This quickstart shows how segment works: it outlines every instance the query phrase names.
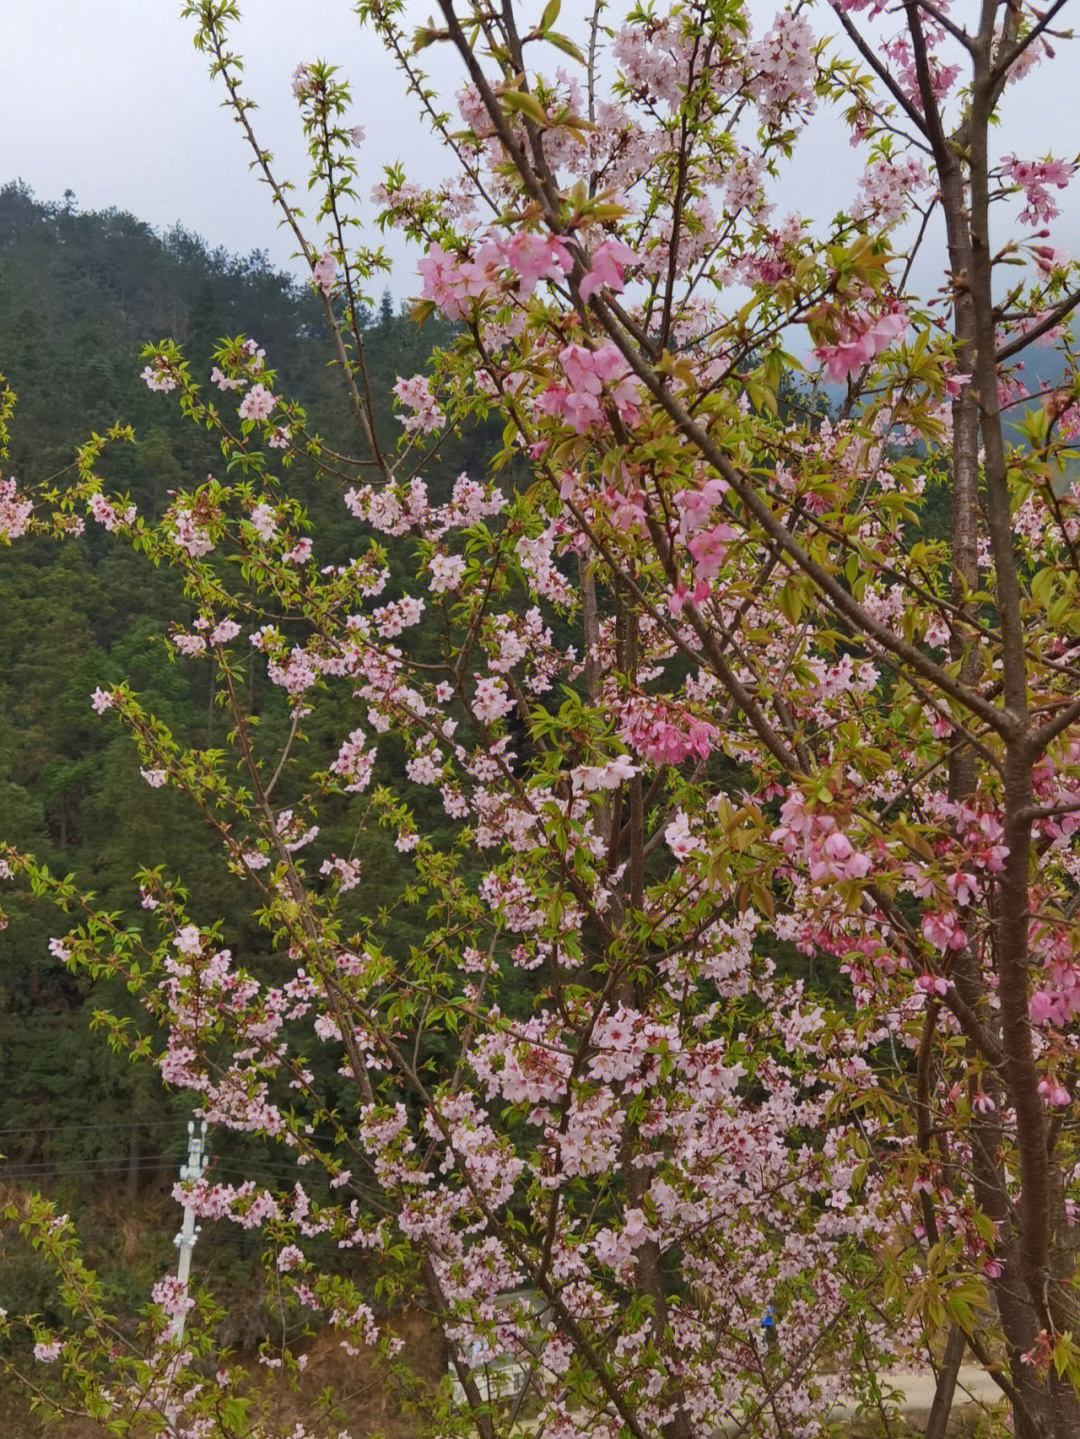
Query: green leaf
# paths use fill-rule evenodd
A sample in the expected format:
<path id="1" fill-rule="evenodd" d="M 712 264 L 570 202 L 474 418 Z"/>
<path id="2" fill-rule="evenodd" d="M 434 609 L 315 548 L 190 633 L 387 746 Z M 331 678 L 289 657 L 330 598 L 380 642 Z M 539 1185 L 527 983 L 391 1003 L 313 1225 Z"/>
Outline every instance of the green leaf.
<path id="1" fill-rule="evenodd" d="M 222 1404 L 222 1414 L 231 1427 L 239 1432 L 245 1429 L 247 1425 L 247 1418 L 250 1401 L 241 1397 L 233 1396 L 224 1400 Z"/>
<path id="2" fill-rule="evenodd" d="M 565 35 L 555 32 L 545 33 L 544 39 L 549 43 L 570 56 L 580 63 L 585 64 L 585 56 L 577 45 Z M 594 128 L 586 121 L 577 118 L 572 124 L 572 128 L 579 129 Z"/>
<path id="3" fill-rule="evenodd" d="M 1043 609 L 1047 608 L 1056 593 L 1056 576 L 1054 568 L 1047 566 L 1037 571 L 1031 582 L 1030 591 L 1032 596 Z"/>
<path id="4" fill-rule="evenodd" d="M 782 587 L 777 597 L 778 606 L 782 614 L 794 626 L 798 624 L 804 609 L 803 597 L 798 586 L 789 579 Z"/>
<path id="5" fill-rule="evenodd" d="M 536 97 L 530 93 L 518 91 L 507 91 L 502 95 L 501 99 L 505 108 L 513 112 L 522 114 L 527 118 L 540 125 L 547 125 L 548 117 Z"/>

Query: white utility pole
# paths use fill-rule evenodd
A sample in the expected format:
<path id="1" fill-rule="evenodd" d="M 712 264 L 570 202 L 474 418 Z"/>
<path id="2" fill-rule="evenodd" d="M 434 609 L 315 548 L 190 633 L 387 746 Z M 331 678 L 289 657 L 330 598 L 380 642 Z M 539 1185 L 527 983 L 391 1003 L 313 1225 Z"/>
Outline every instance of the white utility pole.
<path id="1" fill-rule="evenodd" d="M 174 1241 L 179 1250 L 178 1278 L 186 1293 L 191 1264 L 191 1255 L 200 1231 L 195 1222 L 194 1209 L 185 1203 L 181 1233 L 175 1236 Z M 205 1145 L 207 1125 L 203 1119 L 197 1136 L 193 1120 L 188 1122 L 189 1145 L 187 1163 L 180 1167 L 180 1182 L 197 1182 L 201 1179 L 207 1164 Z M 187 1311 L 182 1310 L 177 1317 L 175 1328 L 175 1339 L 178 1345 L 182 1343 Z"/>
<path id="2" fill-rule="evenodd" d="M 195 1222 L 194 1209 L 186 1203 L 181 1231 L 173 1240 L 179 1251 L 178 1278 L 186 1296 L 191 1264 L 191 1255 L 200 1231 Z M 198 1182 L 202 1177 L 207 1164 L 205 1145 L 207 1125 L 204 1119 L 196 1135 L 194 1121 L 188 1121 L 189 1143 L 187 1161 L 180 1169 L 180 1182 Z M 173 1336 L 178 1348 L 182 1345 L 187 1311 L 181 1308 L 174 1321 Z M 176 1420 L 176 1410 L 170 1407 L 167 1416 L 171 1431 L 175 1432 Z"/>

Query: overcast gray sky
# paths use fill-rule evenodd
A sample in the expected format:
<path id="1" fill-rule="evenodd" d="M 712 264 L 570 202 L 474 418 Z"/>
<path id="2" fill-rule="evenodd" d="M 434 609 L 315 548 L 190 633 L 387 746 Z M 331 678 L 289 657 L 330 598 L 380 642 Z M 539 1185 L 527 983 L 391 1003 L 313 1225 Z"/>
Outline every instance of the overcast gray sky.
<path id="1" fill-rule="evenodd" d="M 117 206 L 162 229 L 178 221 L 210 242 L 243 253 L 263 247 L 277 264 L 285 265 L 294 246 L 287 232 L 277 230 L 268 192 L 248 169 L 249 153 L 230 113 L 220 108 L 221 88 L 210 81 L 207 58 L 195 51 L 193 22 L 180 19 L 181 0 L 0 0 L 0 181 L 22 177 L 42 200 L 59 200 L 69 187 L 84 210 Z M 405 99 L 400 77 L 375 40 L 361 29 L 346 0 L 248 0 L 235 40 L 245 62 L 246 90 L 261 106 L 254 118 L 262 144 L 275 154 L 282 176 L 303 183 L 306 160 L 290 81 L 299 62 L 322 57 L 340 65 L 352 81 L 357 99 L 355 120 L 367 129 L 361 190 L 364 200 L 386 161 L 418 161 L 430 178 L 442 171 L 437 149 Z M 394 288 L 408 289 L 404 261 Z"/>
<path id="2" fill-rule="evenodd" d="M 207 60 L 194 49 L 192 22 L 180 20 L 181 0 L 0 0 L 0 182 L 21 176 L 42 200 L 59 200 L 69 187 L 84 210 L 117 206 L 162 229 L 178 221 L 210 242 L 243 253 L 262 248 L 282 267 L 289 262 L 291 236 L 277 229 L 268 194 L 250 171 L 243 139 L 209 79 Z M 304 182 L 305 158 L 290 88 L 292 71 L 300 61 L 322 57 L 340 65 L 353 83 L 355 118 L 367 131 L 360 190 L 364 201 L 386 162 L 403 160 L 423 180 L 445 171 L 438 148 L 419 120 L 393 65 L 372 36 L 361 30 L 346 0 L 247 0 L 235 44 L 245 58 L 247 91 L 261 106 L 254 118 L 263 144 L 276 155 L 282 176 Z M 1052 150 L 1068 159 L 1077 140 L 1077 52 L 1064 47 L 1059 59 L 1010 93 L 998 145 L 1030 159 Z M 850 199 L 863 161 L 825 116 L 815 120 L 785 181 L 779 207 L 827 218 Z M 1062 200 L 1065 219 L 1056 239 L 1074 254 L 1080 249 L 1080 179 Z M 414 292 L 414 260 L 397 244 L 392 289 L 400 296 Z M 436 46 L 423 56 L 445 81 L 457 75 L 450 54 Z M 751 0 L 762 29 L 778 8 L 773 0 Z M 416 21 L 426 19 L 431 0 L 414 0 Z M 812 18 L 816 30 L 828 27 L 828 12 L 821 6 Z"/>

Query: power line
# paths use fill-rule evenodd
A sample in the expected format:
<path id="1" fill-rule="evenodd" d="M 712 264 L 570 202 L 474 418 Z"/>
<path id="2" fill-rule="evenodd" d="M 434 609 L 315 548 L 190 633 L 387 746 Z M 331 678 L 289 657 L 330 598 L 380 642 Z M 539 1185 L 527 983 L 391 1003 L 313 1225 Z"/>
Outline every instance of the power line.
<path id="1" fill-rule="evenodd" d="M 121 1166 L 128 1163 L 152 1168 L 156 1164 L 170 1164 L 176 1156 L 172 1152 L 160 1151 L 152 1155 L 140 1155 L 129 1161 L 122 1154 L 108 1155 L 94 1154 L 81 1159 L 75 1156 L 57 1156 L 55 1160 L 40 1156 L 24 1160 L 16 1158 L 0 1158 L 0 1176 L 13 1169 L 26 1170 L 49 1170 L 90 1167 L 105 1163 L 114 1163 Z M 240 1155 L 220 1155 L 211 1160 L 212 1169 L 221 1170 L 223 1163 L 258 1170 L 289 1178 L 304 1179 L 305 1172 L 315 1175 L 325 1172 L 317 1163 L 303 1165 L 290 1161 L 284 1155 L 279 1159 Z M 94 1126 L 83 1126 L 84 1131 L 90 1131 Z"/>
<path id="2" fill-rule="evenodd" d="M 0 1128 L 0 1135 L 23 1134 L 51 1134 L 68 1131 L 84 1132 L 105 1129 L 124 1129 L 129 1130 L 168 1126 L 181 1127 L 185 1122 L 185 1117 L 179 1116 L 174 1119 L 168 1118 L 137 1121 L 93 1122 L 76 1123 L 64 1122 L 51 1127 L 45 1126 L 14 1128 Z"/>
<path id="3" fill-rule="evenodd" d="M 175 1155 L 150 1155 L 128 1159 L 121 1156 L 104 1156 L 83 1161 L 75 1160 L 58 1161 L 38 1160 L 26 1163 L 0 1164 L 0 1183 L 39 1178 L 59 1178 L 85 1175 L 92 1177 L 109 1174 L 138 1172 L 143 1173 L 159 1172 L 170 1168 Z M 308 1178 L 328 1183 L 326 1171 L 314 1168 L 307 1176 L 304 1168 L 257 1160 L 248 1161 L 241 1157 L 211 1161 L 206 1174 L 210 1178 L 217 1176 L 255 1180 L 260 1183 L 275 1183 L 283 1187 Z M 385 1199 L 381 1191 L 371 1184 L 351 1178 L 348 1187 L 350 1192 Z"/>
<path id="4" fill-rule="evenodd" d="M 87 1174 L 93 1175 L 137 1169 L 145 1171 L 166 1167 L 169 1162 L 168 1157 L 153 1156 L 148 1158 L 141 1157 L 135 1160 L 117 1159 L 51 1162 L 38 1160 L 28 1164 L 0 1164 L 0 1183 L 13 1181 L 36 1176 L 42 1177 Z"/>
<path id="5" fill-rule="evenodd" d="M 15 1169 L 88 1167 L 100 1164 L 125 1164 L 129 1162 L 145 1167 L 152 1167 L 156 1164 L 171 1165 L 176 1156 L 170 1153 L 159 1152 L 154 1154 L 140 1155 L 131 1161 L 124 1154 L 98 1155 L 80 1159 L 74 1156 L 51 1159 L 43 1157 L 20 1160 L 0 1160 L 0 1173 Z M 317 1176 L 326 1172 L 320 1165 L 294 1165 L 284 1161 L 235 1154 L 217 1156 L 209 1160 L 214 1170 L 219 1172 L 223 1167 L 256 1169 L 286 1177 L 303 1179 L 306 1173 Z"/>

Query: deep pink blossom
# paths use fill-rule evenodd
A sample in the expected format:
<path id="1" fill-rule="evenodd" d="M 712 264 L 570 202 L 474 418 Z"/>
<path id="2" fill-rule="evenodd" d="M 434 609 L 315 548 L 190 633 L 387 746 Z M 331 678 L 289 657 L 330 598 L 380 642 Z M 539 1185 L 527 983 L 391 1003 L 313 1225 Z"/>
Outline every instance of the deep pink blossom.
<path id="1" fill-rule="evenodd" d="M 634 250 L 620 240 L 611 239 L 601 242 L 593 252 L 590 269 L 581 280 L 580 291 L 582 300 L 587 302 L 598 289 L 605 288 L 617 293 L 623 290 L 623 272 L 625 267 L 637 262 L 638 257 Z"/>
<path id="2" fill-rule="evenodd" d="M 908 321 L 903 308 L 897 308 L 876 317 L 860 312 L 844 319 L 840 325 L 841 337 L 837 343 L 819 345 L 814 352 L 825 365 L 829 380 L 839 382 L 860 371 L 894 342 L 907 328 Z"/>

